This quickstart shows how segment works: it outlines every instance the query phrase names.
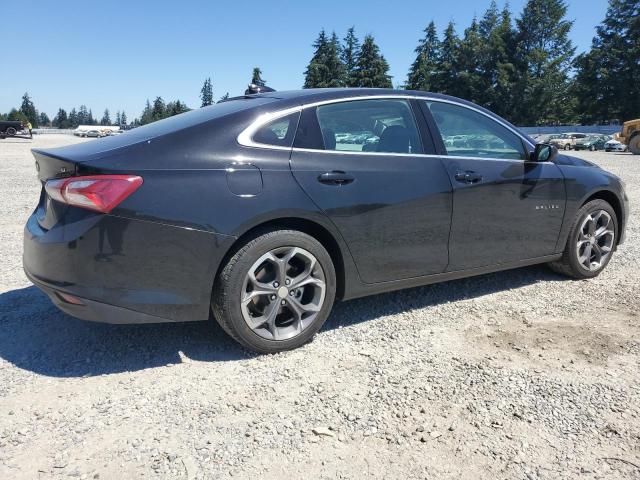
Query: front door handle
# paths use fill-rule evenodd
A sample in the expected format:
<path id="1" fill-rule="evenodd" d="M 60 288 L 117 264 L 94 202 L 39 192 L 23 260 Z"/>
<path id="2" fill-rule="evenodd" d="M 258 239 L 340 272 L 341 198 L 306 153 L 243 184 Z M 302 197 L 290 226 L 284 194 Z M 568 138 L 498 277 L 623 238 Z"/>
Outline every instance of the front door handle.
<path id="1" fill-rule="evenodd" d="M 334 170 L 330 172 L 326 172 L 322 174 L 318 177 L 318 181 L 323 184 L 339 186 L 344 185 L 351 183 L 355 180 L 355 177 L 343 171 Z"/>
<path id="2" fill-rule="evenodd" d="M 483 179 L 482 175 L 477 173 L 473 171 L 457 171 L 454 176 L 455 180 L 462 183 L 471 184 L 479 183 Z"/>

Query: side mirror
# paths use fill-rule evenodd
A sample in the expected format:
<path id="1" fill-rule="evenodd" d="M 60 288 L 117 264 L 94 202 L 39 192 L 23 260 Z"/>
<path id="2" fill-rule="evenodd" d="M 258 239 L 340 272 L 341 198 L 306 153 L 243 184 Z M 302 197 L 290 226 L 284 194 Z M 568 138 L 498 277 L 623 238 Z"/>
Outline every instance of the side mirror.
<path id="1" fill-rule="evenodd" d="M 531 155 L 531 160 L 535 162 L 542 162 L 553 161 L 557 157 L 558 153 L 558 149 L 554 146 L 550 144 L 536 144 L 534 152 Z"/>

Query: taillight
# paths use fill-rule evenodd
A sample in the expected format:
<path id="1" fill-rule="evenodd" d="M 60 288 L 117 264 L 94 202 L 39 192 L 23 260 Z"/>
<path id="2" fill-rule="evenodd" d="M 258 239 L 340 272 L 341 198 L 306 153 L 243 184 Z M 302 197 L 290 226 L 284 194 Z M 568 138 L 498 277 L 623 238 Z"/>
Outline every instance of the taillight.
<path id="1" fill-rule="evenodd" d="M 74 177 L 46 181 L 45 190 L 52 199 L 74 206 L 104 213 L 108 213 L 136 190 L 143 182 L 142 177 L 133 175 L 97 175 Z"/>

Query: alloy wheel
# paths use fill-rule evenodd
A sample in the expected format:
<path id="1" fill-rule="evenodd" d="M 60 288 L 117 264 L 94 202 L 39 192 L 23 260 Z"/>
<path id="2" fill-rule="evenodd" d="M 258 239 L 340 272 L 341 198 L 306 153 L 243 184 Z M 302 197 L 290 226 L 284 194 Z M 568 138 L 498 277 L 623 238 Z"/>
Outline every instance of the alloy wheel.
<path id="1" fill-rule="evenodd" d="M 271 340 L 284 340 L 297 336 L 314 321 L 323 306 L 326 290 L 326 281 L 324 271 L 314 255 L 301 247 L 281 247 L 269 251 L 253 263 L 245 278 L 240 299 L 243 318 L 251 330 L 261 337 Z"/>
<path id="2" fill-rule="evenodd" d="M 586 216 L 582 222 L 579 230 L 576 249 L 578 261 L 583 268 L 590 271 L 596 271 L 602 268 L 613 249 L 615 237 L 614 223 L 609 213 L 603 210 L 598 210 Z"/>

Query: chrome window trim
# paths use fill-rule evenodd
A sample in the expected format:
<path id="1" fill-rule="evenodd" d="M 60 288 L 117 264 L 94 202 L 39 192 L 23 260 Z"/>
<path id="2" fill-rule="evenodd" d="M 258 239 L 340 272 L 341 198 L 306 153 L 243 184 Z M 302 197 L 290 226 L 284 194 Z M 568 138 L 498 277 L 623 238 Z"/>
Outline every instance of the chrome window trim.
<path id="1" fill-rule="evenodd" d="M 471 159 L 499 160 L 521 162 L 528 162 L 528 159 L 506 159 L 490 157 L 472 157 L 444 155 L 376 152 L 366 152 L 335 150 L 320 150 L 278 146 L 254 142 L 252 138 L 256 131 L 267 123 L 295 112 L 300 112 L 305 109 L 330 104 L 361 100 L 391 99 L 418 100 L 446 103 L 466 108 L 481 114 L 514 133 L 527 145 L 532 148 L 536 148 L 522 133 L 478 108 L 451 100 L 425 96 L 407 95 L 382 95 L 344 97 L 340 98 L 308 103 L 282 110 L 263 114 L 258 117 L 238 135 L 237 141 L 240 145 L 248 147 L 290 151 L 298 151 L 318 153 L 341 153 L 361 155 L 363 153 L 367 155 L 439 157 Z"/>
<path id="2" fill-rule="evenodd" d="M 261 148 L 265 148 L 277 150 L 291 151 L 291 147 L 286 147 L 261 143 L 253 141 L 252 137 L 261 127 L 268 123 L 296 112 L 301 112 L 303 108 L 302 105 L 274 112 L 265 113 L 259 116 L 246 128 L 238 135 L 237 142 L 241 145 L 249 147 Z"/>

